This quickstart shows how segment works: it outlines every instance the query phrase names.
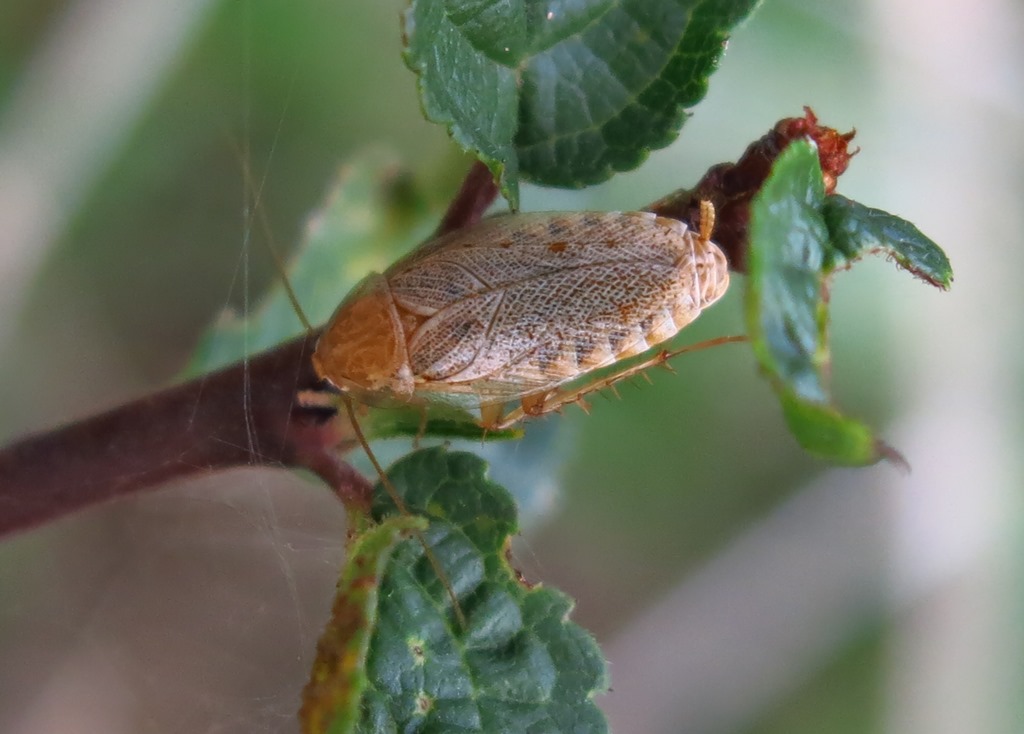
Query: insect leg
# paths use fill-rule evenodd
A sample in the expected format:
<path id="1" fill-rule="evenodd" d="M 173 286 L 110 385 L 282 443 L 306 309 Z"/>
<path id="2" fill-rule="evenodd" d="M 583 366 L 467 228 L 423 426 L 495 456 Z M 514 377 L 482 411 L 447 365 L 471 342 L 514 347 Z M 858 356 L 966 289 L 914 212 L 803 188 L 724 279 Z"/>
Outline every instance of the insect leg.
<path id="1" fill-rule="evenodd" d="M 666 364 L 668 360 L 681 354 L 730 343 L 746 342 L 749 338 L 744 335 L 733 335 L 703 341 L 673 350 L 659 350 L 641 361 L 621 366 L 612 372 L 584 386 L 570 389 L 560 389 L 524 396 L 519 407 L 512 410 L 503 417 L 499 417 L 496 423 L 487 427 L 497 430 L 507 428 L 525 418 L 537 416 L 557 410 L 571 403 L 582 403 L 582 398 L 588 394 L 612 387 L 617 382 L 642 373 L 650 367 Z"/>

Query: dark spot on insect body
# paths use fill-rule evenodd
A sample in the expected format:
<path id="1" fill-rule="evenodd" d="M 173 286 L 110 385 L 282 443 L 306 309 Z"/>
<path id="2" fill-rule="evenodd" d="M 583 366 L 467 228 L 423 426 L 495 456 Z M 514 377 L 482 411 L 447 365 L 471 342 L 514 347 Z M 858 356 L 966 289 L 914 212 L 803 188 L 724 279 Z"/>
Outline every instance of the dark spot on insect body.
<path id="1" fill-rule="evenodd" d="M 595 339 L 591 336 L 581 334 L 577 338 L 574 344 L 575 355 L 575 359 L 577 367 L 582 366 L 585 361 L 594 351 L 596 347 Z"/>
<path id="2" fill-rule="evenodd" d="M 560 253 L 564 251 L 567 247 L 568 243 L 563 241 L 559 241 L 551 243 L 548 247 L 549 251 L 556 253 Z"/>
<path id="3" fill-rule="evenodd" d="M 533 357 L 534 362 L 542 372 L 549 373 L 559 356 L 559 345 L 555 344 L 543 344 L 534 352 Z"/>
<path id="4" fill-rule="evenodd" d="M 449 302 L 457 300 L 466 296 L 468 288 L 464 284 L 453 281 L 447 281 L 441 284 L 440 288 Z"/>
<path id="5" fill-rule="evenodd" d="M 297 407 L 301 410 L 303 416 L 308 418 L 314 425 L 322 425 L 335 418 L 338 413 L 338 408 L 333 406 L 313 404 L 305 405 L 300 403 Z M 325 381 L 321 380 L 313 392 L 316 393 L 332 393 L 337 394 L 341 392 Z"/>
<path id="6" fill-rule="evenodd" d="M 570 228 L 567 222 L 563 219 L 554 219 L 548 223 L 548 232 L 553 236 L 560 236 L 566 234 Z"/>
<path id="7" fill-rule="evenodd" d="M 612 353 L 618 354 L 620 350 L 620 347 L 629 335 L 628 331 L 624 329 L 611 329 L 607 332 L 606 336 L 609 348 Z"/>

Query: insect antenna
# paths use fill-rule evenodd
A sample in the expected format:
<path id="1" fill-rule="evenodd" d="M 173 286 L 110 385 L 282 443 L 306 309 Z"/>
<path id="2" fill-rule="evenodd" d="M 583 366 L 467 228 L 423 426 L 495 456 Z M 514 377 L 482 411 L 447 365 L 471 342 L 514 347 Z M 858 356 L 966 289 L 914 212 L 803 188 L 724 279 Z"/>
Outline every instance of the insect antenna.
<path id="1" fill-rule="evenodd" d="M 405 502 L 387 475 L 371 449 L 359 423 L 351 397 L 342 393 L 341 398 L 354 431 L 360 444 L 366 453 L 388 494 L 401 514 L 406 515 L 411 515 Z M 427 559 L 435 573 L 445 588 L 452 602 L 455 615 L 462 629 L 468 629 L 467 621 L 459 603 L 453 586 L 435 554 L 428 544 L 424 535 L 418 528 L 413 528 L 413 533 L 423 548 Z"/>
<path id="2" fill-rule="evenodd" d="M 273 259 L 275 268 L 281 279 L 287 296 L 310 339 L 316 337 L 316 331 L 309 320 L 291 284 L 284 261 L 275 245 L 265 208 L 260 205 L 260 192 L 249 185 L 253 198 L 253 208 L 257 213 L 265 244 Z M 369 459 L 386 491 L 400 513 L 406 516 L 412 515 L 403 499 L 379 462 L 362 429 L 351 397 L 342 392 L 340 397 L 357 440 Z M 413 534 L 424 550 L 424 554 L 433 570 L 445 589 L 452 603 L 454 613 L 461 628 L 467 630 L 467 621 L 452 584 L 436 555 L 419 529 L 413 529 Z M 251 183 L 251 173 L 248 168 L 247 157 L 243 157 L 246 181 Z M 425 432 L 427 419 L 425 411 L 421 420 L 421 432 Z"/>
<path id="3" fill-rule="evenodd" d="M 274 267 L 281 277 L 286 295 L 308 336 L 313 336 L 315 331 L 299 301 L 287 275 L 287 269 L 278 249 L 274 243 L 265 208 L 258 206 L 258 213 L 261 229 L 263 233 L 267 247 L 274 261 Z"/>

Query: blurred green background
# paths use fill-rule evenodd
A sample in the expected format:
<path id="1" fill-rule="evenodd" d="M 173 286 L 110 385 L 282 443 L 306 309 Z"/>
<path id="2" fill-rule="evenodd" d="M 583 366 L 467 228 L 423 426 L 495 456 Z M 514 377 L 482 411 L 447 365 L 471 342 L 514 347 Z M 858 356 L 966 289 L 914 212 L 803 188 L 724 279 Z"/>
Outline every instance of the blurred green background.
<path id="1" fill-rule="evenodd" d="M 579 600 L 575 617 L 598 636 L 610 658 L 613 690 L 601 703 L 620 732 L 1011 732 L 1024 730 L 1021 459 L 1022 298 L 1012 276 L 1021 266 L 1024 123 L 1024 9 L 1014 0 L 769 1 L 736 33 L 708 95 L 675 143 L 635 171 L 581 193 L 525 189 L 524 209 L 630 209 L 694 181 L 713 163 L 733 159 L 777 121 L 811 104 L 826 125 L 858 129 L 859 154 L 839 187 L 846 196 L 906 217 L 947 249 L 957 276 L 952 292 L 940 295 L 883 262 L 864 262 L 839 277 L 833 296 L 834 384 L 840 404 L 877 427 L 913 464 L 909 477 L 889 467 L 830 469 L 802 453 L 788 435 L 772 395 L 743 345 L 696 354 L 607 400 L 547 421 L 557 469 L 538 480 L 541 509 L 516 548 L 528 577 L 556 585 Z M 399 2 L 152 0 L 7 1 L 0 8 L 0 435 L 3 441 L 111 406 L 167 383 L 183 368 L 201 332 L 224 308 L 245 309 L 277 276 L 267 249 L 245 237 L 245 168 L 250 166 L 280 248 L 292 245 L 344 159 L 376 143 L 398 151 L 440 211 L 468 165 L 442 130 L 421 120 L 412 76 L 400 61 Z M 203 478 L 83 513 L 0 544 L 0 732 L 289 732 L 342 556 L 344 513 L 322 488 L 282 471 L 248 470 Z M 685 333 L 686 342 L 741 330 L 741 277 L 728 297 Z M 550 460 L 513 446 L 505 453 L 523 466 Z"/>

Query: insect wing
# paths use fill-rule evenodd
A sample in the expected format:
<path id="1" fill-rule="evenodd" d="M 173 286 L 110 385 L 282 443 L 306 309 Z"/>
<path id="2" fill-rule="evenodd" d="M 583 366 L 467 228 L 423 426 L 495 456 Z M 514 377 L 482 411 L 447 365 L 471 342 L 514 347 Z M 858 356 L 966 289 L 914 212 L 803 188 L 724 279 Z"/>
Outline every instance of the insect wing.
<path id="1" fill-rule="evenodd" d="M 554 385 L 611 362 L 623 354 L 646 350 L 650 334 L 668 337 L 680 328 L 672 322 L 681 302 L 692 301 L 693 319 L 702 307 L 692 265 L 695 236 L 682 225 L 645 214 L 598 213 L 538 214 L 493 217 L 472 228 L 448 235 L 411 254 L 385 274 L 398 306 L 425 318 L 407 339 L 412 373 L 432 382 L 492 384 L 507 398 Z M 518 390 L 497 387 L 518 384 Z"/>

